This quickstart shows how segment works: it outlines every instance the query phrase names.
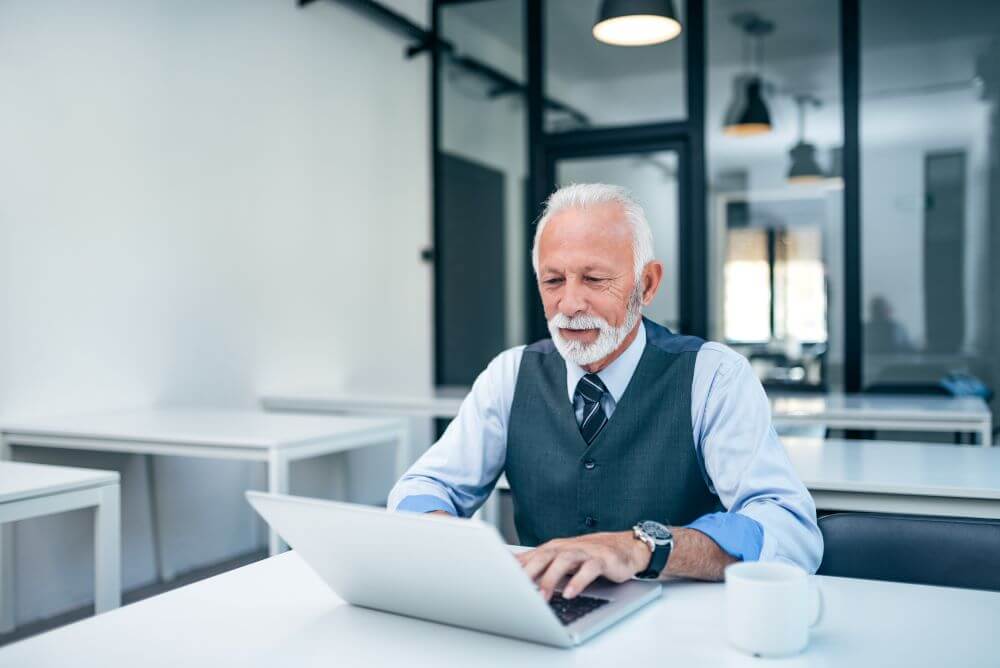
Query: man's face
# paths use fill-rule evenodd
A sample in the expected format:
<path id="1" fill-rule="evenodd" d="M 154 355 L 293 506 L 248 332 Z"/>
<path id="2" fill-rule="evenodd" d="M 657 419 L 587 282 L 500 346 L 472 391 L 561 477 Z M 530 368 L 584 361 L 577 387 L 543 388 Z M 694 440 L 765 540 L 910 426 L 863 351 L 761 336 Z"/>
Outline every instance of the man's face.
<path id="1" fill-rule="evenodd" d="M 629 319 L 629 299 L 634 301 L 633 238 L 631 228 L 620 205 L 609 203 L 582 209 L 566 209 L 550 219 L 539 241 L 539 261 L 538 282 L 546 319 L 557 324 L 553 337 L 562 336 L 573 348 L 584 349 L 599 341 L 601 326 L 592 326 L 581 329 L 559 326 L 574 318 L 586 322 L 588 318 L 579 316 L 596 316 L 612 328 L 621 328 Z M 639 306 L 633 303 L 633 311 Z"/>

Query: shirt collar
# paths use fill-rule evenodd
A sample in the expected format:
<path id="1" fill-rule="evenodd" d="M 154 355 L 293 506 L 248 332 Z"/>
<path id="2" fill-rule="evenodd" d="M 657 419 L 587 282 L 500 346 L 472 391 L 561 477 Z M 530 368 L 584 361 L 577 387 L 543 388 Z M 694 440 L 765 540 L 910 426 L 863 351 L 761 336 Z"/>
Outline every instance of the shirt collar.
<path id="1" fill-rule="evenodd" d="M 634 340 L 620 356 L 597 374 L 607 388 L 615 403 L 619 402 L 633 375 L 638 365 L 646 344 L 645 323 L 643 319 L 639 325 L 637 334 Z M 576 387 L 580 380 L 587 372 L 581 367 L 576 364 L 566 360 L 566 368 L 567 390 L 570 403 L 573 403 Z"/>

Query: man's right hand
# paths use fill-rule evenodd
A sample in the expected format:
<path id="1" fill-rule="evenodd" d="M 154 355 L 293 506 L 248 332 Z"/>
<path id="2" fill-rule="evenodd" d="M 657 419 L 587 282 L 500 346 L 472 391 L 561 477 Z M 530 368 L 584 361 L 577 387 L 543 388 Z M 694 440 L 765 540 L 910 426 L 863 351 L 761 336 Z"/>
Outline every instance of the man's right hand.
<path id="1" fill-rule="evenodd" d="M 440 510 L 436 510 L 428 513 L 426 514 L 433 515 L 437 515 L 447 517 L 453 517 L 453 515 L 452 515 L 446 511 Z"/>

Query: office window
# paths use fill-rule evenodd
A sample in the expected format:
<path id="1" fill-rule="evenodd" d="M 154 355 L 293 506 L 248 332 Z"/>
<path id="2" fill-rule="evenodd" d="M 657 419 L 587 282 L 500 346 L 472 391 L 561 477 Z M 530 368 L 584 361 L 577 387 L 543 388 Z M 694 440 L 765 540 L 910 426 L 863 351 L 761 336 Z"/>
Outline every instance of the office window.
<path id="1" fill-rule="evenodd" d="M 863 380 L 866 387 L 933 386 L 950 373 L 970 374 L 994 386 L 998 376 L 997 336 L 1000 319 L 1000 261 L 1000 168 L 997 163 L 1000 128 L 996 102 L 1000 79 L 1000 3 L 958 0 L 944 4 L 927 0 L 882 0 L 861 3 L 861 225 L 863 317 Z"/>
<path id="2" fill-rule="evenodd" d="M 762 0 L 758 2 L 715 0 L 706 4 L 708 54 L 706 128 L 711 299 L 710 334 L 745 353 L 765 384 L 778 387 L 839 387 L 842 374 L 842 289 L 843 185 L 839 167 L 843 133 L 840 75 L 839 3 L 822 0 Z"/>
<path id="3" fill-rule="evenodd" d="M 670 41 L 648 46 L 615 46 L 596 41 L 591 31 L 599 10 L 600 0 L 545 0 L 544 5 L 544 88 L 546 100 L 543 123 L 547 132 L 557 132 L 595 127 L 641 124 L 683 119 L 687 115 L 684 53 L 685 31 Z M 684 25 L 684 1 L 674 0 L 680 21 Z"/>

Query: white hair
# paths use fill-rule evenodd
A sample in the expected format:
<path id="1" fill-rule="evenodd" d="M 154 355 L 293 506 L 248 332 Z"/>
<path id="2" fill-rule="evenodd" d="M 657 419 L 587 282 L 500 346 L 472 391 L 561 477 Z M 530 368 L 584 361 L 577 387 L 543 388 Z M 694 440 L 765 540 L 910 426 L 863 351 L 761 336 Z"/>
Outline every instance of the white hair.
<path id="1" fill-rule="evenodd" d="M 646 265 L 653 260 L 653 242 L 652 233 L 642 207 L 631 195 L 628 190 L 620 186 L 598 183 L 579 183 L 564 186 L 558 189 L 546 200 L 542 214 L 537 224 L 532 250 L 532 266 L 537 277 L 539 270 L 539 243 L 545 227 L 553 216 L 565 210 L 574 208 L 585 209 L 602 204 L 611 203 L 619 204 L 623 209 L 625 218 L 632 226 L 634 275 L 636 287 L 641 285 L 642 275 Z"/>

